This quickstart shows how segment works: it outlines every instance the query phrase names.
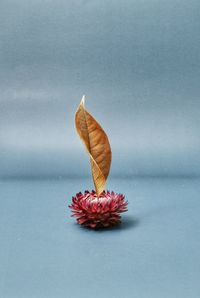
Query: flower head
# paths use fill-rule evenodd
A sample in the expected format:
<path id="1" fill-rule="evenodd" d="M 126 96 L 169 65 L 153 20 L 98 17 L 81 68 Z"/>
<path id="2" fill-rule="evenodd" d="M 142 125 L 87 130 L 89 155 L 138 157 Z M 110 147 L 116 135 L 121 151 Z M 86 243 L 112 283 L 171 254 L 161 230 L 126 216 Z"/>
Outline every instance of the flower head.
<path id="1" fill-rule="evenodd" d="M 82 194 L 81 192 L 77 193 L 75 197 L 72 197 L 72 202 L 69 207 L 72 211 L 72 216 L 76 217 L 79 224 L 88 227 L 92 228 L 107 227 L 112 226 L 120 222 L 121 217 L 120 213 L 128 211 L 127 210 L 128 201 L 125 201 L 125 198 L 123 194 L 117 194 L 113 192 L 103 191 L 98 197 L 94 190 L 90 192 L 86 191 Z"/>

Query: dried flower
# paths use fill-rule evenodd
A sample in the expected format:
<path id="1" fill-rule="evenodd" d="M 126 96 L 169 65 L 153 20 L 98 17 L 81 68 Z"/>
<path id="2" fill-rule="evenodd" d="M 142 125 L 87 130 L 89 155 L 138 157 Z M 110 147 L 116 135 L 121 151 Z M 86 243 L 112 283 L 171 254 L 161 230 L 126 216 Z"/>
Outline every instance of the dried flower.
<path id="1" fill-rule="evenodd" d="M 111 164 L 112 154 L 109 140 L 104 130 L 92 115 L 85 109 L 85 97 L 84 95 L 75 114 L 75 124 L 78 134 L 84 145 L 89 155 L 93 180 L 95 188 L 95 191 L 86 191 L 82 194 L 81 192 L 77 193 L 75 197 L 72 198 L 72 202 L 69 207 L 72 211 L 72 216 L 76 217 L 78 223 L 81 225 L 92 228 L 107 227 L 120 223 L 121 218 L 120 213 L 127 211 L 128 202 L 124 198 L 124 194 L 115 194 L 114 192 L 104 191 L 107 178 L 109 174 Z"/>
<path id="2" fill-rule="evenodd" d="M 81 192 L 77 193 L 75 197 L 72 198 L 72 202 L 69 208 L 71 208 L 73 214 L 71 215 L 77 218 L 77 222 L 81 225 L 92 228 L 107 227 L 112 226 L 119 223 L 121 218 L 120 213 L 128 211 L 127 210 L 128 201 L 125 201 L 125 198 L 123 194 L 117 194 L 113 192 L 103 191 L 98 197 L 94 189 L 92 192 L 86 191 L 82 194 Z"/>

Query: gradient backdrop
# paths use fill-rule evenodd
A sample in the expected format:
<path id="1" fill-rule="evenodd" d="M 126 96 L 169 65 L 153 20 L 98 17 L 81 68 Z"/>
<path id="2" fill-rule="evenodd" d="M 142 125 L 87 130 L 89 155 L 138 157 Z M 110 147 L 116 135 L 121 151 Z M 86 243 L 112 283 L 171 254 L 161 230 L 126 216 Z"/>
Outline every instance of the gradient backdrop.
<path id="1" fill-rule="evenodd" d="M 200 40 L 199 36 L 200 16 L 200 1 L 164 1 L 160 0 L 132 1 L 22 1 L 0 0 L 0 88 L 1 92 L 0 101 L 0 176 L 54 176 L 89 175 L 88 159 L 74 129 L 73 117 L 82 95 L 86 94 L 87 108 L 99 121 L 108 133 L 113 151 L 112 175 L 133 175 L 200 175 L 200 86 L 199 82 L 200 70 Z"/>
<path id="2" fill-rule="evenodd" d="M 199 217 L 200 211 L 199 192 L 200 154 L 200 0 L 194 0 L 108 0 L 28 0 L 0 0 L 0 214 L 1 236 L 0 297 L 5 298 L 59 298 L 63 297 L 138 298 L 200 298 L 200 257 Z M 114 158 L 107 187 L 125 193 L 130 203 L 129 212 L 120 228 L 97 233 L 81 229 L 74 224 L 66 207 L 74 193 L 92 187 L 88 157 L 74 129 L 74 114 L 83 94 L 86 94 L 86 107 L 101 124 L 109 136 Z"/>

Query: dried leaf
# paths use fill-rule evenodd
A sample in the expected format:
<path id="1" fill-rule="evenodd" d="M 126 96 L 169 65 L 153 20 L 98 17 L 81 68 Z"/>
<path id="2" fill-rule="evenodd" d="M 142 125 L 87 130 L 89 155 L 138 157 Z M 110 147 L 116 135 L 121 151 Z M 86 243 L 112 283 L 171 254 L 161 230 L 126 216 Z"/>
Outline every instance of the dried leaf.
<path id="1" fill-rule="evenodd" d="M 111 150 L 108 138 L 106 134 L 97 121 L 86 111 L 84 103 L 85 98 L 83 95 L 81 102 L 75 115 L 75 126 L 80 137 L 85 146 L 90 157 L 92 175 L 97 195 L 99 196 L 104 189 L 107 177 L 109 173 L 111 162 Z"/>

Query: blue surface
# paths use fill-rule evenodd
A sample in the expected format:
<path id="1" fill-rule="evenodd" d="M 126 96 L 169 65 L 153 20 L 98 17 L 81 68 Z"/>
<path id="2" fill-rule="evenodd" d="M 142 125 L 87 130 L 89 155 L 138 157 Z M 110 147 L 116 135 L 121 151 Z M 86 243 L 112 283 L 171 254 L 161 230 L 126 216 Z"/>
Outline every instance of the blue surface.
<path id="1" fill-rule="evenodd" d="M 108 230 L 95 231 L 79 227 L 70 216 L 70 211 L 67 207 L 71 200 L 71 196 L 80 190 L 92 187 L 91 180 L 81 179 L 31 181 L 25 180 L 1 181 L 0 186 L 0 223 L 1 235 L 0 258 L 0 298 L 60 298 L 64 297 L 83 298 L 148 298 L 200 298 L 200 233 L 200 201 L 199 197 L 200 189 L 200 179 L 172 179 L 156 178 L 138 179 L 113 179 L 108 182 L 109 188 L 117 191 L 124 192 L 129 202 L 129 211 L 123 217 L 123 222 L 120 227 Z"/>

